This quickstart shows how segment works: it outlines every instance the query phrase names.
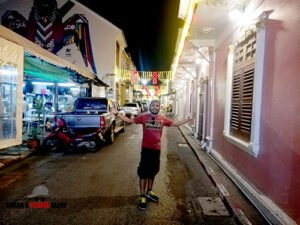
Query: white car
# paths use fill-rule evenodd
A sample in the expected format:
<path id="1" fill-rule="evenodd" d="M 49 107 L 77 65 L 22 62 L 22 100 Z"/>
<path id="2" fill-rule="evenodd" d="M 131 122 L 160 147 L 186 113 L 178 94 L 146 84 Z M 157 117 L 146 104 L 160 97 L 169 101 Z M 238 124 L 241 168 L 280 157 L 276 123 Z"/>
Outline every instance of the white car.
<path id="1" fill-rule="evenodd" d="M 141 112 L 141 110 L 138 104 L 139 103 L 125 103 L 122 108 L 122 109 L 125 113 L 126 116 L 130 118 L 133 116 L 135 117 L 139 115 Z"/>

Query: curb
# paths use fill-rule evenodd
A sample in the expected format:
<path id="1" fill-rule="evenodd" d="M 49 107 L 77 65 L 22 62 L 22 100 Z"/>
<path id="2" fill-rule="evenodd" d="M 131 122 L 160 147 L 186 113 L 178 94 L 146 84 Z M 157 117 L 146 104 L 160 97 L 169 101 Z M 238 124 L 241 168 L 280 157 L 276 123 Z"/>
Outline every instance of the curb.
<path id="1" fill-rule="evenodd" d="M 14 164 L 23 160 L 33 155 L 33 152 L 29 152 L 31 153 L 16 156 L 12 155 L 4 155 L 8 157 L 7 158 L 3 157 L 2 159 L 0 155 L 0 170 L 2 170 L 12 165 L 13 164 Z"/>
<path id="2" fill-rule="evenodd" d="M 221 196 L 220 196 L 223 201 L 228 205 L 234 216 L 239 224 L 244 225 L 252 225 L 252 224 L 247 218 L 239 206 L 234 200 L 228 192 L 224 186 L 219 180 L 213 169 L 211 167 L 207 166 L 207 160 L 202 156 L 201 155 L 199 151 L 200 151 L 204 152 L 200 145 L 200 143 L 192 136 L 187 135 L 187 132 L 184 132 L 182 127 L 179 127 L 179 129 L 187 143 L 194 153 L 203 167 L 207 174 L 218 190 Z"/>

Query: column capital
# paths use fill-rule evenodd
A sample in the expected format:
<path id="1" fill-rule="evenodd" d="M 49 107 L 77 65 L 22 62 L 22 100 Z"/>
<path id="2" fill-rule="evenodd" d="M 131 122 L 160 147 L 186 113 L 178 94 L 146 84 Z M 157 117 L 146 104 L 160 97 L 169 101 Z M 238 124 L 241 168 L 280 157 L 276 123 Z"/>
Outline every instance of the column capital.
<path id="1" fill-rule="evenodd" d="M 266 26 L 267 20 L 268 19 L 271 12 L 265 11 L 259 16 L 257 23 L 256 21 L 256 27 L 259 33 L 260 30 L 265 30 Z"/>

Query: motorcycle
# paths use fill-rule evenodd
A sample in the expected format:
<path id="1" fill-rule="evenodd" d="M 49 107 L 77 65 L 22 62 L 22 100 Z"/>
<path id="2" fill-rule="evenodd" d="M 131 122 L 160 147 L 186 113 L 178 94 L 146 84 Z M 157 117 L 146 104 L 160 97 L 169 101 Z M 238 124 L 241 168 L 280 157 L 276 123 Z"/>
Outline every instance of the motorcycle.
<path id="1" fill-rule="evenodd" d="M 100 148 L 102 143 L 104 140 L 102 136 L 100 128 L 95 131 L 91 133 L 86 134 L 82 134 L 70 131 L 68 129 L 64 120 L 58 117 L 58 121 L 55 124 L 51 132 L 46 136 L 39 149 L 39 153 L 53 151 L 57 151 L 62 149 L 67 150 L 82 150 L 96 151 Z"/>

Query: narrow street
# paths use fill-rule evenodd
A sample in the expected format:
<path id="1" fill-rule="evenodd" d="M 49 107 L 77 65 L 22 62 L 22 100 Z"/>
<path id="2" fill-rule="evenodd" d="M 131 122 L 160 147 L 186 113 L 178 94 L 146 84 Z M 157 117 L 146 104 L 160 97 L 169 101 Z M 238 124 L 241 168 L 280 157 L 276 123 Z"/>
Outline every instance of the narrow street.
<path id="1" fill-rule="evenodd" d="M 225 203 L 218 213 L 214 208 L 215 214 L 210 214 L 201 208 L 196 200 L 197 196 L 219 198 L 218 191 L 193 152 L 186 143 L 178 128 L 168 128 L 164 130 L 162 147 L 161 164 L 161 169 L 155 181 L 154 190 L 160 197 L 159 203 L 149 203 L 146 211 L 137 210 L 136 202 L 139 192 L 136 171 L 140 155 L 141 127 L 137 125 L 126 126 L 126 132 L 118 135 L 114 144 L 102 147 L 97 153 L 54 153 L 44 156 L 33 156 L 4 170 L 0 171 L 0 224 L 99 224 L 103 225 L 134 224 L 147 224 L 151 225 L 160 224 L 173 225 L 186 224 L 238 224 L 236 218 L 229 207 Z M 47 201 L 53 203 L 50 208 L 43 209 L 17 204 L 21 202 L 25 203 L 29 201 L 28 195 L 33 194 L 33 190 L 38 184 L 49 190 Z M 250 224 L 266 224 L 256 211 Z"/>

